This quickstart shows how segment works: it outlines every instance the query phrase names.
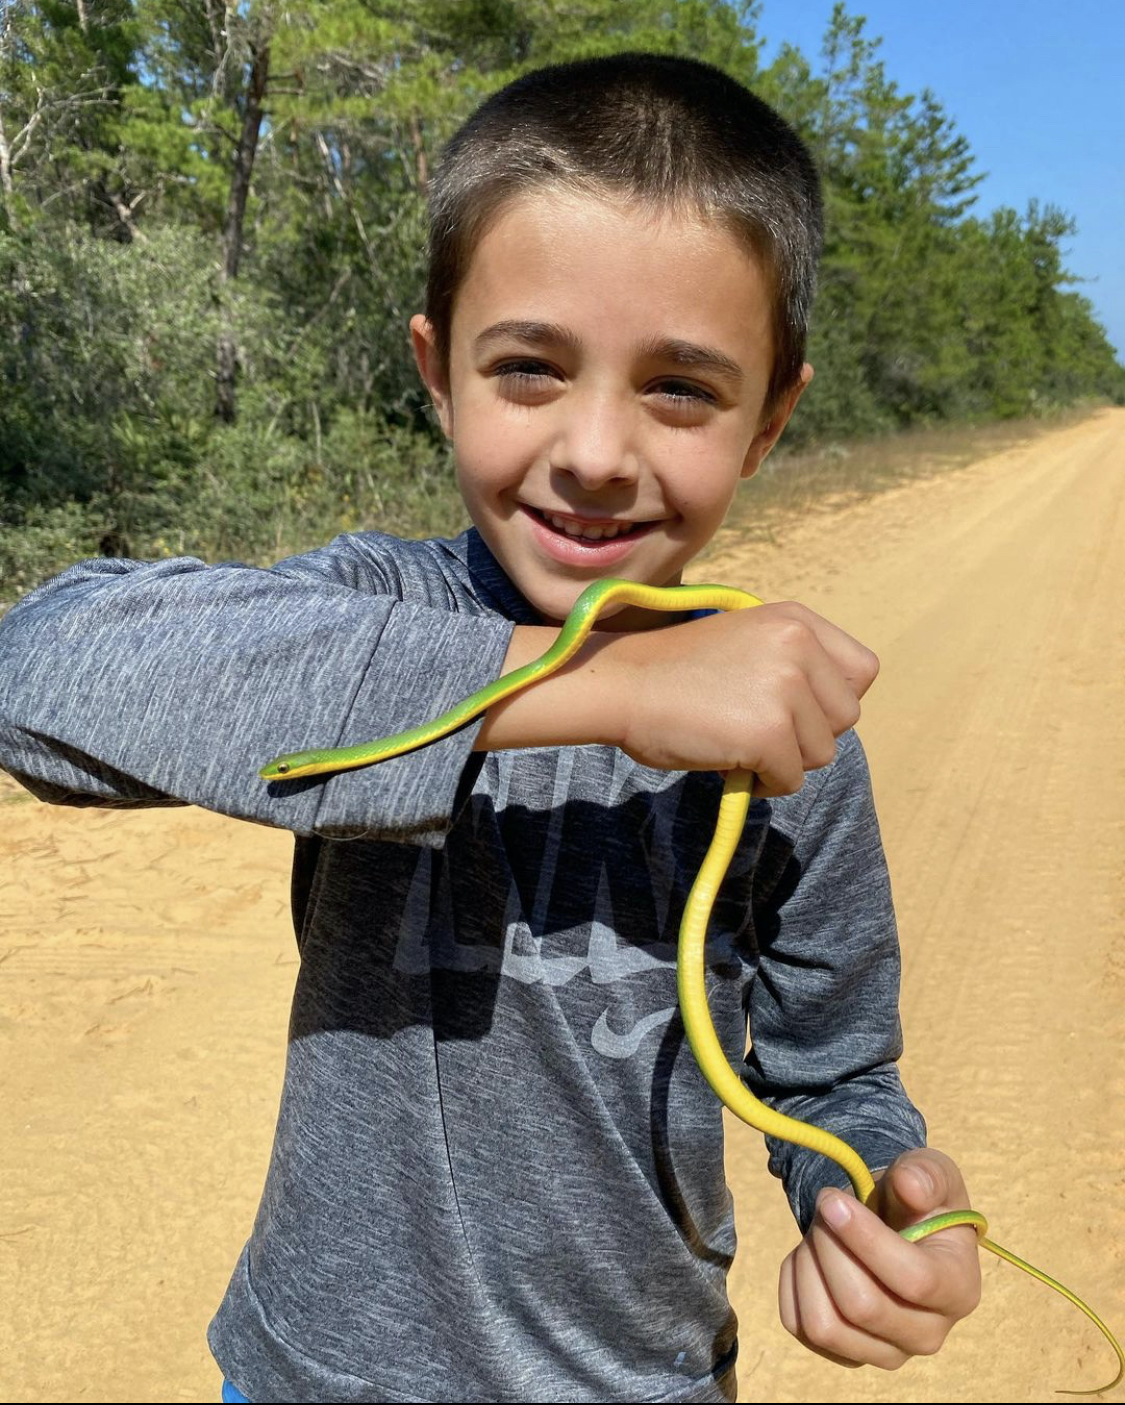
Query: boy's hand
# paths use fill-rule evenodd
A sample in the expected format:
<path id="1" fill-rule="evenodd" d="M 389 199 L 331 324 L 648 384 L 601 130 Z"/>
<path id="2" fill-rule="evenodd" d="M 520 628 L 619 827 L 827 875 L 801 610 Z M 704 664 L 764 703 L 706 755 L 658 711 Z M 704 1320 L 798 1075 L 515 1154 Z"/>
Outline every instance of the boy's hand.
<path id="1" fill-rule="evenodd" d="M 801 1244 L 783 1261 L 779 1285 L 780 1316 L 785 1328 L 811 1350 L 844 1366 L 870 1364 L 893 1371 L 912 1356 L 936 1353 L 955 1323 L 975 1309 L 980 1297 L 980 1272 L 975 1230 L 969 1225 L 944 1230 L 911 1245 L 896 1230 L 951 1209 L 970 1207 L 962 1176 L 950 1158 L 929 1148 L 904 1154 L 881 1176 L 868 1209 L 847 1193 L 835 1189 L 821 1191 L 815 1219 Z"/>
<path id="2" fill-rule="evenodd" d="M 860 714 L 859 701 L 878 674 L 878 660 L 871 650 L 820 615 L 793 601 L 713 616 L 681 626 L 626 636 L 635 675 L 628 689 L 620 747 L 640 763 L 670 770 L 747 770 L 756 774 L 755 795 L 776 796 L 799 791 L 806 771 L 828 765 L 835 756 L 835 738 L 855 724 Z"/>
<path id="3" fill-rule="evenodd" d="M 594 632 L 572 660 L 555 674 L 490 707 L 475 744 L 479 750 L 595 743 L 617 745 L 639 763 L 666 770 L 752 771 L 756 796 L 779 796 L 800 790 L 806 771 L 828 765 L 835 756 L 835 739 L 859 720 L 859 702 L 879 671 L 875 654 L 829 621 L 801 604 L 786 602 L 715 615 L 686 623 L 638 632 Z M 537 626 L 516 627 L 504 666 L 505 674 L 543 655 L 558 632 Z"/>

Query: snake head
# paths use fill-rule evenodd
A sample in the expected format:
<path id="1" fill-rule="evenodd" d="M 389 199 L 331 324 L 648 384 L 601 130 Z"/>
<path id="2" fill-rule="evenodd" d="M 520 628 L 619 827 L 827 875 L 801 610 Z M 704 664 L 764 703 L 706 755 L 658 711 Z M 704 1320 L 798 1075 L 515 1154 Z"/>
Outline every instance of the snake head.
<path id="1" fill-rule="evenodd" d="M 260 768 L 258 775 L 264 780 L 282 780 L 294 778 L 294 767 L 295 757 L 286 755 L 276 758 Z"/>

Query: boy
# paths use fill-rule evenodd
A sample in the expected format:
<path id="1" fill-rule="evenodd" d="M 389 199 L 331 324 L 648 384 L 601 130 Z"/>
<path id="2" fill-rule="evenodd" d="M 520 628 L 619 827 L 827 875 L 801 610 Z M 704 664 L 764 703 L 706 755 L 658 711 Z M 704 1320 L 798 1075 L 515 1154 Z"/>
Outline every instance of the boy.
<path id="1" fill-rule="evenodd" d="M 435 183 L 427 312 L 410 323 L 418 364 L 454 453 L 473 528 L 454 542 L 410 542 L 361 533 L 267 570 L 187 561 L 82 563 L 25 599 L 0 627 L 0 762 L 43 798 L 66 803 L 194 803 L 296 832 L 293 903 L 301 959 L 275 1147 L 258 1217 L 209 1337 L 236 1400 L 733 1400 L 736 1325 L 724 1289 L 734 1245 L 719 1106 L 695 1066 L 676 1012 L 674 940 L 683 904 L 710 835 L 725 769 L 755 771 L 758 800 L 716 909 L 709 949 L 711 1010 L 725 1047 L 748 1079 L 771 1105 L 843 1135 L 883 1176 L 874 1213 L 840 1193 L 838 1168 L 788 1143 L 769 1147 L 805 1236 L 781 1268 L 781 1319 L 806 1345 L 841 1362 L 892 1366 L 937 1347 L 979 1294 L 971 1228 L 908 1245 L 894 1229 L 968 1200 L 954 1165 L 924 1146 L 924 1126 L 898 1081 L 897 938 L 865 766 L 852 728 L 877 665 L 864 646 L 798 604 L 679 621 L 628 609 L 611 618 L 562 673 L 490 710 L 484 721 L 415 754 L 327 779 L 265 786 L 256 770 L 278 752 L 367 741 L 421 722 L 546 648 L 583 586 L 606 575 L 671 585 L 719 527 L 735 490 L 775 444 L 811 373 L 802 358 L 821 219 L 815 173 L 801 144 L 770 110 L 714 68 L 663 56 L 627 55 L 538 71 L 492 97 L 454 137 Z"/>

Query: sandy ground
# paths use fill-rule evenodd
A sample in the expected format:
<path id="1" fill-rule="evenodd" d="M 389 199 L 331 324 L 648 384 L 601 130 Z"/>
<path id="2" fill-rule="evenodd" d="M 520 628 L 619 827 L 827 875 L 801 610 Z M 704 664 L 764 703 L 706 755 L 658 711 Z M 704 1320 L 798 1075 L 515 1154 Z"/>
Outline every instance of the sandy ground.
<path id="1" fill-rule="evenodd" d="M 1125 411 L 1114 410 L 952 473 L 794 524 L 775 546 L 728 547 L 700 572 L 774 598 L 797 597 L 844 625 L 879 651 L 884 669 L 862 718 L 898 904 L 904 952 L 905 1083 L 928 1116 L 932 1142 L 956 1157 L 998 1240 L 1065 1280 L 1125 1332 L 1125 924 L 1122 919 L 1125 572 Z M 250 1225 L 266 1165 L 280 1083 L 295 957 L 287 910 L 289 837 L 194 810 L 95 812 L 40 807 L 0 776 L 0 1398 L 16 1401 L 213 1401 L 220 1389 L 203 1333 Z M 796 1233 L 755 1133 L 733 1123 L 729 1157 L 743 1243 L 731 1287 L 742 1325 L 741 1399 L 771 1401 L 1043 1401 L 1058 1387 L 1094 1387 L 1113 1374 L 1110 1350 L 1070 1305 L 1002 1262 L 986 1259 L 984 1303 L 938 1354 L 891 1375 L 831 1367 L 792 1342 L 776 1320 L 775 1275 Z"/>

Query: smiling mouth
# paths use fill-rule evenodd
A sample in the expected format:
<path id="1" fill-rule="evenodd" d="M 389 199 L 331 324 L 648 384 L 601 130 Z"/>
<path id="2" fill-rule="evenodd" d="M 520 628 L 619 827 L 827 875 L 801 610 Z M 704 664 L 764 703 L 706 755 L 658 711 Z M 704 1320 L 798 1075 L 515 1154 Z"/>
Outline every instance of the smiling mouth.
<path id="1" fill-rule="evenodd" d="M 556 532 L 576 540 L 591 542 L 598 542 L 618 539 L 625 536 L 640 534 L 656 524 L 651 521 L 625 521 L 608 519 L 597 522 L 542 510 L 525 505 L 526 509 L 534 517 Z"/>

